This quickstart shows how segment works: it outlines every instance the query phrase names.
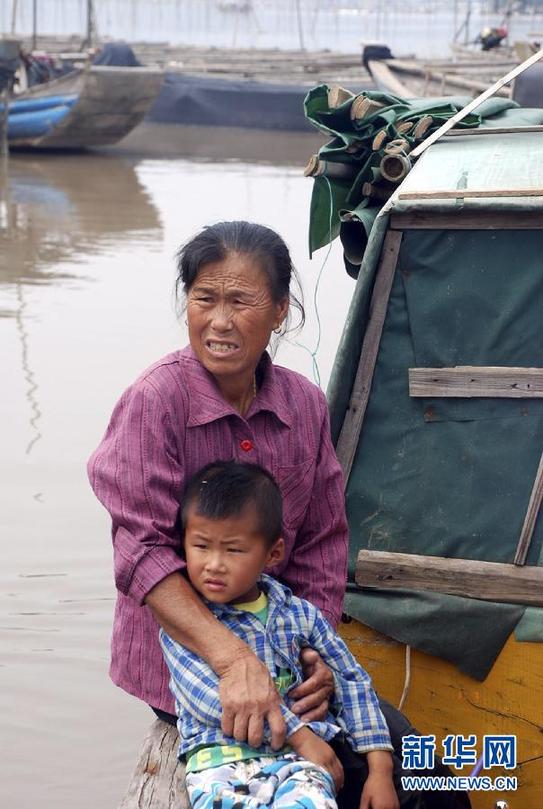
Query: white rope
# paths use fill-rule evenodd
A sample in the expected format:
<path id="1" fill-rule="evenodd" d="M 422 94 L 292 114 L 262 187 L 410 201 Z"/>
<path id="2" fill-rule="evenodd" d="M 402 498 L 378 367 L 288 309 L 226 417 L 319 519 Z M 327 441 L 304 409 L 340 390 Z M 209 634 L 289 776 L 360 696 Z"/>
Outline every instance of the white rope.
<path id="1" fill-rule="evenodd" d="M 405 675 L 404 686 L 403 690 L 398 707 L 398 711 L 402 710 L 408 695 L 410 686 L 411 678 L 411 649 L 409 645 L 406 645 L 405 650 Z"/>
<path id="2" fill-rule="evenodd" d="M 323 175 L 322 179 L 326 181 L 329 192 L 329 200 L 330 204 L 329 213 L 329 229 L 328 234 L 329 242 L 329 246 L 319 271 L 315 285 L 313 295 L 313 303 L 315 311 L 317 323 L 317 338 L 315 348 L 312 350 L 307 346 L 297 340 L 295 344 L 309 353 L 312 359 L 312 367 L 313 377 L 316 384 L 321 388 L 321 381 L 320 372 L 316 355 L 319 350 L 322 332 L 321 326 L 321 322 L 318 305 L 318 293 L 323 272 L 332 248 L 332 228 L 333 206 L 333 198 L 331 185 L 327 176 Z"/>

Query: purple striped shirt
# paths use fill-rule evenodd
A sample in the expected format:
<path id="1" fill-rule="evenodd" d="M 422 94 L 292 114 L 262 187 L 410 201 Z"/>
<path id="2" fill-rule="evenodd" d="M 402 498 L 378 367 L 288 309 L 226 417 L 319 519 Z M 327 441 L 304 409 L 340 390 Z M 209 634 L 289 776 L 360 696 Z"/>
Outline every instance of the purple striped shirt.
<path id="1" fill-rule="evenodd" d="M 348 536 L 344 505 L 342 473 L 331 442 L 327 404 L 322 391 L 300 374 L 273 364 L 267 354 L 263 355 L 257 374 L 261 382 L 258 393 L 244 418 L 225 401 L 213 379 L 188 348 L 171 353 L 152 366 L 124 393 L 114 410 L 104 439 L 89 460 L 89 476 L 96 495 L 111 515 L 115 577 L 118 593 L 113 627 L 111 677 L 117 685 L 157 708 L 174 713 L 174 702 L 168 687 L 169 677 L 158 641 L 158 627 L 148 607 L 142 604 L 147 593 L 162 579 L 185 566 L 179 555 L 180 541 L 175 524 L 185 481 L 204 465 L 215 460 L 236 459 L 260 464 L 272 473 L 280 486 L 284 502 L 284 536 L 286 551 L 284 562 L 269 571 L 283 580 L 295 594 L 314 603 L 335 626 L 339 620 L 345 591 Z"/>

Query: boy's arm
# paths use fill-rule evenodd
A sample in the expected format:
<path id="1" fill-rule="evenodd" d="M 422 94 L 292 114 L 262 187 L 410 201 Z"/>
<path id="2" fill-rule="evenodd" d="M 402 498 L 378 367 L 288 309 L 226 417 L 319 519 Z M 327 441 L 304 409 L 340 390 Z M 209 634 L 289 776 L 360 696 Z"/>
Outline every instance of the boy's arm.
<path id="1" fill-rule="evenodd" d="M 334 713 L 340 725 L 346 730 L 353 741 L 356 751 L 366 753 L 370 751 L 393 751 L 386 721 L 380 709 L 378 699 L 372 686 L 370 677 L 358 663 L 344 642 L 322 615 L 319 610 L 307 602 L 303 603 L 311 628 L 307 641 L 310 646 L 321 655 L 324 662 L 330 667 L 335 681 L 334 702 Z"/>
<path id="2" fill-rule="evenodd" d="M 332 747 L 307 727 L 304 726 L 287 738 L 289 744 L 299 756 L 320 766 L 327 770 L 333 779 L 337 792 L 343 787 L 344 777 L 343 768 Z"/>
<path id="3" fill-rule="evenodd" d="M 219 678 L 205 661 L 172 639 L 162 628 L 159 633 L 160 644 L 171 676 L 170 687 L 178 705 L 205 726 L 221 728 L 222 709 L 219 697 Z M 286 725 L 288 737 L 306 725 L 281 701 L 279 707 Z M 266 725 L 264 742 L 271 744 L 270 728 Z M 245 737 L 239 740 L 245 742 Z"/>
<path id="4" fill-rule="evenodd" d="M 367 758 L 369 773 L 363 787 L 359 809 L 399 809 L 400 805 L 393 780 L 393 766 L 391 754 L 387 751 L 381 750 L 374 750 L 367 753 Z"/>

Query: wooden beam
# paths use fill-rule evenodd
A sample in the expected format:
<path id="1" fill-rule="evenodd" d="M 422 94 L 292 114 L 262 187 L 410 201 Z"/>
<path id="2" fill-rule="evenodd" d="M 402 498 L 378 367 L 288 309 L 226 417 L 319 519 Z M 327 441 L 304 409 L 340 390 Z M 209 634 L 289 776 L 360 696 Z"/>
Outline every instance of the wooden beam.
<path id="1" fill-rule="evenodd" d="M 401 243 L 402 233 L 398 231 L 387 231 L 385 237 L 371 301 L 369 318 L 361 350 L 359 362 L 348 407 L 336 447 L 336 452 L 344 473 L 344 480 L 346 488 L 354 459 L 368 401 L 381 337 Z"/>
<path id="2" fill-rule="evenodd" d="M 523 526 L 514 558 L 514 564 L 520 566 L 525 564 L 526 558 L 532 539 L 536 521 L 542 505 L 543 497 L 543 454 L 542 454 L 532 490 Z"/>
<path id="3" fill-rule="evenodd" d="M 469 189 L 459 188 L 454 190 L 441 190 L 423 191 L 403 192 L 398 194 L 398 199 L 403 200 L 436 199 L 456 199 L 505 197 L 509 198 L 528 197 L 538 197 L 543 196 L 543 188 L 500 189 Z"/>
<path id="4" fill-rule="evenodd" d="M 447 368 L 409 368 L 409 396 L 414 397 L 453 397 L 532 398 L 543 398 L 543 368 L 486 367 L 478 366 L 459 366 Z"/>
<path id="5" fill-rule="evenodd" d="M 543 229 L 543 211 L 522 211 L 518 212 L 510 211 L 468 210 L 463 208 L 449 213 L 442 213 L 424 210 L 401 213 L 391 213 L 390 220 L 390 228 L 399 230 L 424 229 L 486 230 L 503 229 L 513 230 L 534 229 Z"/>
<path id="6" fill-rule="evenodd" d="M 355 577 L 356 583 L 361 587 L 432 591 L 484 600 L 543 607 L 543 567 L 521 567 L 511 564 L 377 551 L 361 550 L 358 554 Z"/>

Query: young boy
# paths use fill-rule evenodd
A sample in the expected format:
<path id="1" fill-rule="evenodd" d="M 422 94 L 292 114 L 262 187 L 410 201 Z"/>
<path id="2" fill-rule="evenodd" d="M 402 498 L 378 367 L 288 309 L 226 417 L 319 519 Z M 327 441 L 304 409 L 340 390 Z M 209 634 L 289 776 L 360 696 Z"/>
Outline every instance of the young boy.
<path id="1" fill-rule="evenodd" d="M 180 738 L 179 755 L 187 758 L 186 786 L 193 809 L 241 809 L 265 805 L 277 809 L 297 806 L 306 809 L 335 809 L 337 787 L 341 785 L 342 769 L 329 743 L 343 737 L 351 748 L 367 757 L 368 774 L 362 790 L 359 809 L 397 809 L 399 805 L 393 782 L 390 735 L 368 676 L 317 608 L 307 601 L 293 596 L 289 589 L 261 571 L 280 562 L 284 553 L 281 494 L 272 476 L 259 466 L 230 461 L 211 463 L 190 479 L 184 496 L 181 523 L 188 578 L 218 619 L 248 644 L 269 669 L 284 700 L 281 708 L 287 728 L 287 747 L 275 752 L 268 742 L 255 749 L 222 734 L 217 676 L 207 663 L 160 630 L 160 640 L 171 675 L 170 686 L 176 700 Z M 301 682 L 300 649 L 306 645 L 317 651 L 331 670 L 335 679 L 334 710 L 324 720 L 304 724 L 289 708 L 288 690 Z"/>

